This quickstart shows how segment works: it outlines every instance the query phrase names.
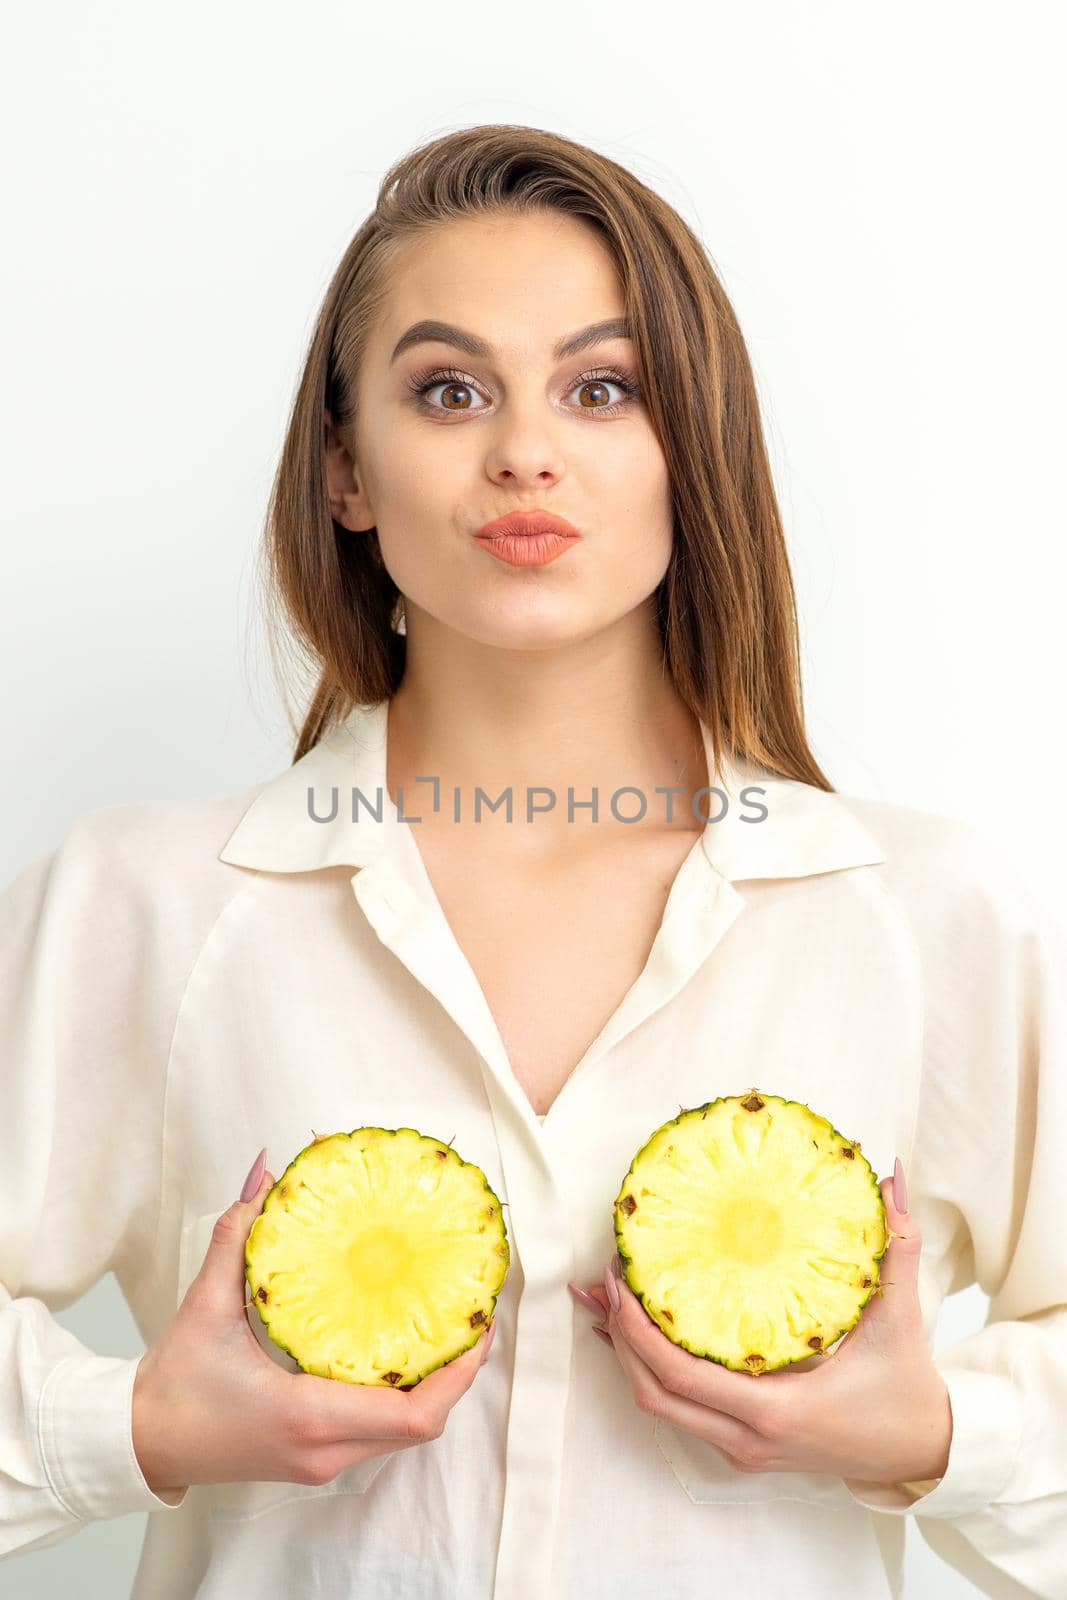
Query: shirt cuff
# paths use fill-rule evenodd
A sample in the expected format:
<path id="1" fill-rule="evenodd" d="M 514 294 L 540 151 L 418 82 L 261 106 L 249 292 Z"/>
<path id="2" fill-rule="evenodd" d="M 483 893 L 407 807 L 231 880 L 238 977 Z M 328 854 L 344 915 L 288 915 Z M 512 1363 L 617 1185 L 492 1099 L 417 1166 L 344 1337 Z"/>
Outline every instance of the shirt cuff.
<path id="1" fill-rule="evenodd" d="M 188 1485 L 177 1500 L 164 1499 L 148 1486 L 134 1450 L 132 1427 L 133 1386 L 141 1356 L 133 1359 L 72 1355 L 61 1360 L 50 1372 L 41 1392 L 38 1411 L 38 1444 L 51 1487 L 62 1504 L 75 1517 L 85 1521 L 106 1519 L 127 1513 L 177 1510 L 186 1498 Z"/>
<path id="2" fill-rule="evenodd" d="M 910 1481 L 895 1485 L 875 1484 L 855 1479 L 842 1480 L 857 1503 L 879 1511 L 951 1519 L 979 1510 L 998 1498 L 1013 1470 L 1021 1446 L 1023 1422 L 1022 1405 L 1018 1392 L 1007 1376 L 966 1369 L 945 1369 L 941 1371 L 949 1393 L 953 1428 L 945 1474 L 939 1479 Z"/>

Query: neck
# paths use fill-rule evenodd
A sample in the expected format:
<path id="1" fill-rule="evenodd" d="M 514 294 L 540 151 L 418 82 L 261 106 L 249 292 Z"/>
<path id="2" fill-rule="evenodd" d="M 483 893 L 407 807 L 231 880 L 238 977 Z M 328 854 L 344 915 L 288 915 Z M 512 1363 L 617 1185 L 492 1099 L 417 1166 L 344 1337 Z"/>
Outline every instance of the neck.
<path id="1" fill-rule="evenodd" d="M 449 634 L 445 641 L 436 623 L 429 636 L 408 621 L 406 673 L 389 706 L 388 790 L 395 799 L 401 786 L 405 813 L 426 816 L 433 804 L 431 777 L 440 782 L 440 819 L 452 823 L 457 789 L 464 823 L 473 820 L 476 789 L 493 800 L 510 787 L 515 822 L 526 822 L 528 794 L 537 811 L 532 830 L 556 847 L 619 830 L 680 828 L 694 833 L 702 826 L 691 807 L 692 795 L 709 780 L 699 722 L 681 699 L 664 669 L 659 638 L 643 617 L 630 616 L 614 628 L 558 648 L 503 650 Z M 480 826 L 487 830 L 504 823 L 505 811 L 489 812 L 483 803 Z M 642 820 L 622 823 L 612 814 L 611 795 L 623 788 L 639 791 L 617 796 L 618 815 Z M 586 804 L 598 792 L 597 824 Z M 656 790 L 670 785 L 682 790 L 671 797 Z M 575 808 L 573 821 L 567 821 L 570 790 Z"/>

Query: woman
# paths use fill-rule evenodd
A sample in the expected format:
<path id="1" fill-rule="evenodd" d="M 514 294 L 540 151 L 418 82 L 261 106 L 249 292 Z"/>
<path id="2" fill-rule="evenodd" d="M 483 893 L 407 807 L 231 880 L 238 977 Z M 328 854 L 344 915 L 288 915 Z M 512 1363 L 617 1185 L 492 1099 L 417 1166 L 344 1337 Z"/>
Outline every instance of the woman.
<path id="1" fill-rule="evenodd" d="M 1067 1125 L 1060 957 L 1009 869 L 961 822 L 836 794 L 806 744 L 793 592 L 749 363 L 732 309 L 697 239 L 664 201 L 603 156 L 543 131 L 503 126 L 453 133 L 399 160 L 329 285 L 299 387 L 267 521 L 271 585 L 315 678 L 290 769 L 244 793 L 205 804 L 111 809 L 84 820 L 7 890 L 4 1033 L 9 1041 L 3 1328 L 8 1336 L 0 1490 L 5 1549 L 54 1543 L 90 1519 L 151 1510 L 135 1596 L 311 1595 L 494 1597 L 751 1594 L 900 1595 L 905 1514 L 944 1558 L 991 1592 L 1066 1594 L 1067 1255 L 1053 1226 Z M 831 1357 L 751 1380 L 668 1341 L 613 1269 L 612 1201 L 633 1153 L 668 1116 L 752 1085 L 808 1103 L 860 1140 L 880 1183 L 892 1236 L 878 1297 Z M 245 1310 L 244 1244 L 274 1177 L 317 1130 L 368 1124 L 440 1133 L 506 1198 L 513 1262 L 490 1332 L 408 1392 L 348 1385 L 286 1369 Z M 49 1317 L 113 1268 L 149 1347 L 137 1362 L 97 1357 Z M 991 1323 L 935 1362 L 929 1344 L 940 1299 L 976 1280 L 993 1296 Z M 506 788 L 520 813 L 476 806 Z M 241 1189 L 248 1145 L 264 1145 Z"/>

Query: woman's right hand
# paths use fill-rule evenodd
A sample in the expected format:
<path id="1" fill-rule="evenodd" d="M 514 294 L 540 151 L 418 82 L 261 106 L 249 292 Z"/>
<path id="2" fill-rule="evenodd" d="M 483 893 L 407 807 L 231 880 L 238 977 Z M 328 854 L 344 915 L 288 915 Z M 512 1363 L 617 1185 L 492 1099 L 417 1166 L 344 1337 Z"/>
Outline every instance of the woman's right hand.
<path id="1" fill-rule="evenodd" d="M 156 1494 L 176 1505 L 190 1484 L 238 1481 L 287 1481 L 309 1485 L 324 1485 L 350 1465 L 440 1437 L 452 1407 L 468 1389 L 489 1351 L 493 1324 L 470 1350 L 427 1375 L 412 1390 L 402 1391 L 285 1371 L 259 1344 L 249 1324 L 246 1309 L 245 1246 L 249 1230 L 275 1180 L 266 1170 L 249 1200 L 236 1202 L 217 1219 L 203 1264 L 166 1329 L 138 1364 L 133 1391 L 133 1445 L 144 1479 Z"/>

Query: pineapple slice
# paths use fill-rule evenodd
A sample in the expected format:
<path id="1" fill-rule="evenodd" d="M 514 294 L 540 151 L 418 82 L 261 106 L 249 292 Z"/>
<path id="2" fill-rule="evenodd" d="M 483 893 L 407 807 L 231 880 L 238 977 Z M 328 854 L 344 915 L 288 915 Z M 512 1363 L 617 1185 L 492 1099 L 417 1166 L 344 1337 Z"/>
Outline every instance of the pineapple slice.
<path id="1" fill-rule="evenodd" d="M 411 1128 L 389 1129 L 372 1126 L 327 1136 L 319 1135 L 296 1156 L 270 1191 L 245 1243 L 246 1275 L 253 1301 L 271 1339 L 309 1373 L 352 1383 L 406 1389 L 473 1346 L 490 1319 L 509 1267 L 510 1253 L 501 1204 L 478 1166 L 463 1161 L 450 1147 Z"/>
<path id="2" fill-rule="evenodd" d="M 752 1089 L 747 1095 L 724 1097 L 687 1111 L 660 1127 L 637 1152 L 615 1201 L 613 1226 L 625 1281 L 666 1336 L 695 1355 L 756 1375 L 822 1354 L 855 1324 L 879 1283 L 879 1265 L 890 1239 L 879 1183 L 859 1147 L 804 1104 Z"/>

